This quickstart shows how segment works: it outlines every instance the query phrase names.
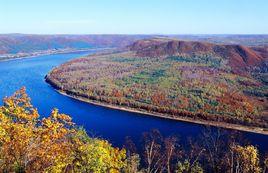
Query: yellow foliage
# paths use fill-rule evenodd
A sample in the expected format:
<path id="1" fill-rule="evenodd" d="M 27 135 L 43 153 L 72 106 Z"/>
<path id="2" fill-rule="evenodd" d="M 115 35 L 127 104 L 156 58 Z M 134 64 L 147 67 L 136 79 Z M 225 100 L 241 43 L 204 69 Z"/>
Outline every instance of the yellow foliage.
<path id="1" fill-rule="evenodd" d="M 261 169 L 259 165 L 259 156 L 257 148 L 251 145 L 245 146 L 245 147 L 237 145 L 236 144 L 233 148 L 233 150 L 236 155 L 236 170 L 237 172 L 250 173 L 254 172 L 255 173 L 260 173 L 261 171 Z"/>
<path id="2" fill-rule="evenodd" d="M 120 150 L 111 146 L 111 144 L 104 140 L 89 138 L 85 132 L 76 128 L 75 127 L 70 116 L 64 114 L 60 114 L 57 109 L 53 109 L 50 116 L 41 120 L 38 119 L 39 117 L 38 111 L 31 105 L 30 100 L 25 91 L 25 88 L 22 88 L 13 95 L 4 99 L 4 104 L 0 108 L 0 172 L 51 172 L 55 173 L 59 172 L 86 172 L 82 170 L 89 170 L 92 172 L 118 172 L 125 164 L 125 150 Z"/>

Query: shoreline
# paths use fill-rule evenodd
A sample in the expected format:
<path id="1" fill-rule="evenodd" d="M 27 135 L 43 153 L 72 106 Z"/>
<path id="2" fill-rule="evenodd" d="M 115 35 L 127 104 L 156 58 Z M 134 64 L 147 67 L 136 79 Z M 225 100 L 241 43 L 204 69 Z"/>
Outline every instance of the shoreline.
<path id="1" fill-rule="evenodd" d="M 86 49 L 80 50 L 82 49 L 72 50 L 65 50 L 65 51 L 63 50 L 58 52 L 54 52 L 48 53 L 50 52 L 45 53 L 44 51 L 44 53 L 40 53 L 35 55 L 29 55 L 31 54 L 24 56 L 17 57 L 11 58 L 13 57 L 9 58 L 5 58 L 5 57 L 0 58 L 0 62 L 3 62 L 15 60 L 25 59 L 32 58 L 40 56 L 54 55 L 61 54 L 76 53 L 81 52 L 85 52 L 93 50 L 99 50 L 114 49 L 112 48 L 88 48 L 90 49 Z"/>
<path id="2" fill-rule="evenodd" d="M 90 104 L 107 108 L 112 109 L 129 112 L 140 114 L 140 116 L 148 116 L 165 119 L 170 120 L 183 122 L 201 125 L 208 126 L 217 127 L 232 130 L 236 130 L 245 132 L 261 134 L 264 135 L 268 135 L 268 128 L 266 131 L 264 128 L 256 127 L 249 127 L 236 124 L 231 124 L 223 122 L 208 121 L 202 120 L 195 120 L 190 118 L 184 117 L 172 117 L 168 114 L 159 113 L 155 112 L 149 112 L 144 110 L 140 110 L 123 106 L 109 104 L 98 101 L 91 100 L 84 98 L 80 96 L 74 96 L 70 95 L 63 91 L 56 89 L 48 82 L 47 82 L 54 90 L 60 94 L 61 94 L 70 98 L 80 101 Z"/>

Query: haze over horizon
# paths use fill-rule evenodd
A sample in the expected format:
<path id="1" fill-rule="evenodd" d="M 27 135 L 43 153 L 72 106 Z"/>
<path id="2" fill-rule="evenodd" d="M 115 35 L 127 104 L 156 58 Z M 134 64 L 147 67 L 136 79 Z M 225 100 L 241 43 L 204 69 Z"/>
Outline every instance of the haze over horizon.
<path id="1" fill-rule="evenodd" d="M 114 0 L 106 0 L 92 1 L 80 0 L 68 2 L 62 0 L 56 1 L 49 0 L 40 2 L 32 0 L 18 1 L 12 0 L 6 1 L 0 0 L 0 34 L 11 33 L 38 34 L 268 34 L 268 23 L 264 21 L 268 18 L 267 8 L 268 6 L 268 1 L 264 0 L 250 1 L 252 0 L 227 0 L 223 1 L 217 0 L 203 0 L 199 1 L 189 0 L 182 0 L 178 1 L 172 0 L 165 1 L 157 0 L 150 0 L 146 1 L 138 0 L 134 1 Z"/>

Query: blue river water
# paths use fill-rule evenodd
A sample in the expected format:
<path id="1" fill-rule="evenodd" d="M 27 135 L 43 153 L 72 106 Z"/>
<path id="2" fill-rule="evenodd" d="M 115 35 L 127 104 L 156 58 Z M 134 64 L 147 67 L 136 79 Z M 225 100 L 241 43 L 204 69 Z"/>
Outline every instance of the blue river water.
<path id="1" fill-rule="evenodd" d="M 44 80 L 45 75 L 53 68 L 69 60 L 80 57 L 87 54 L 94 53 L 94 51 L 89 52 L 61 54 L 53 55 L 48 55 L 24 59 L 20 59 L 0 62 L 0 98 L 10 95 L 23 86 L 25 86 L 34 106 L 38 108 L 39 113 L 43 116 L 47 116 L 53 108 L 58 108 L 60 112 L 68 114 L 72 116 L 73 120 L 76 124 L 85 128 L 90 135 L 107 139 L 116 146 L 122 146 L 127 135 L 135 141 L 139 141 L 143 133 L 152 129 L 158 129 L 164 136 L 171 135 L 179 135 L 183 139 L 190 137 L 195 137 L 201 134 L 204 126 L 191 123 L 187 123 L 146 116 L 139 114 L 116 110 L 84 103 L 62 95 L 58 93 L 49 85 Z M 244 136 L 249 139 L 252 144 L 259 146 L 260 149 L 268 151 L 268 135 L 263 135 L 243 132 Z"/>

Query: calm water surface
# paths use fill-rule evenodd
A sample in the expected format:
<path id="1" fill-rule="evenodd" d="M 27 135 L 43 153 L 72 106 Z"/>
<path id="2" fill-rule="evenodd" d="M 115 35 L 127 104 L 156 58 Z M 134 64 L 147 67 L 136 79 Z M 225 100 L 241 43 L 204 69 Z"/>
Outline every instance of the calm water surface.
<path id="1" fill-rule="evenodd" d="M 69 98 L 59 94 L 50 86 L 44 81 L 45 75 L 53 68 L 69 60 L 83 56 L 83 55 L 93 53 L 94 51 L 91 52 L 62 54 L 54 55 L 49 55 L 32 58 L 0 62 L 0 98 L 10 95 L 23 86 L 26 86 L 27 92 L 31 98 L 34 106 L 38 108 L 39 113 L 43 116 L 47 116 L 54 107 L 58 108 L 60 112 L 68 114 L 72 116 L 75 123 L 84 127 L 90 134 L 110 140 L 115 146 L 121 146 L 124 142 L 125 137 L 129 136 L 138 142 L 143 132 L 158 128 L 163 135 L 170 135 L 174 134 L 179 135 L 182 139 L 199 136 L 204 126 L 182 122 L 178 122 L 147 116 L 143 116 L 140 114 L 121 111 L 88 104 Z M 263 150 L 268 150 L 268 136 L 250 133 L 243 133 L 254 144 L 259 146 Z"/>

